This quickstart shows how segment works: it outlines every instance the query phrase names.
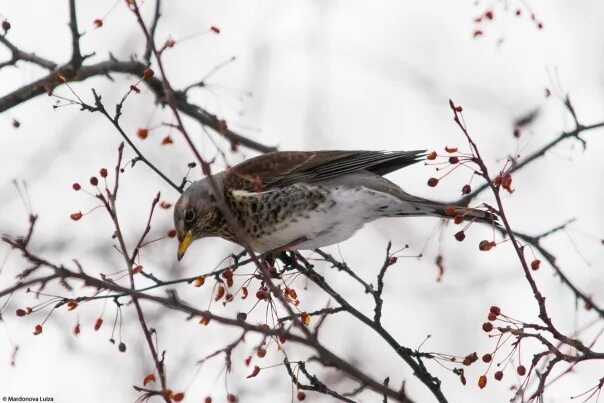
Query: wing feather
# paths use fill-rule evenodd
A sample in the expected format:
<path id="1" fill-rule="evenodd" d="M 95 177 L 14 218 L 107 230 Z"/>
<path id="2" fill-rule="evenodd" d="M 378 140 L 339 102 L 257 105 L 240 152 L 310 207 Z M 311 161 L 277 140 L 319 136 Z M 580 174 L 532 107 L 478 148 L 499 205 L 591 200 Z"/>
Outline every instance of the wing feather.
<path id="1" fill-rule="evenodd" d="M 389 173 L 420 161 L 425 156 L 425 151 L 335 151 L 294 152 L 290 151 L 281 151 L 269 153 L 244 161 L 229 170 L 225 179 L 227 186 L 232 188 L 257 191 L 290 185 L 302 182 L 311 183 L 334 178 L 359 170 L 366 170 L 381 175 Z"/>

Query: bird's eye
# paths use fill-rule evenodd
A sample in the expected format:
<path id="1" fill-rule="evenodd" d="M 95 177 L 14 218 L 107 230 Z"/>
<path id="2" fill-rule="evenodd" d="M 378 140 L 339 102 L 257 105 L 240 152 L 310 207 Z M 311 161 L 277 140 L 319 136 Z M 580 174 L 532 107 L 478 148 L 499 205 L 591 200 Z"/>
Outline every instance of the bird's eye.
<path id="1" fill-rule="evenodd" d="M 184 213 L 184 217 L 185 221 L 189 222 L 193 220 L 195 216 L 193 209 L 186 209 Z"/>

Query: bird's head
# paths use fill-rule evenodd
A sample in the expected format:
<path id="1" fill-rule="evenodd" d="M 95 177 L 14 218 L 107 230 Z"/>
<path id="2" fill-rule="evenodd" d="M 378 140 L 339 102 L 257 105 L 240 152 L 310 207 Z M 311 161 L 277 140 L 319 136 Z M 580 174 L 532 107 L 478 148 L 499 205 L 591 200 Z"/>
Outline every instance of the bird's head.
<path id="1" fill-rule="evenodd" d="M 213 235 L 214 231 L 213 226 L 216 226 L 216 219 L 220 212 L 212 186 L 208 178 L 206 178 L 192 184 L 184 191 L 175 205 L 174 210 L 174 223 L 179 243 L 177 255 L 178 260 L 181 260 L 189 246 L 194 240 Z"/>

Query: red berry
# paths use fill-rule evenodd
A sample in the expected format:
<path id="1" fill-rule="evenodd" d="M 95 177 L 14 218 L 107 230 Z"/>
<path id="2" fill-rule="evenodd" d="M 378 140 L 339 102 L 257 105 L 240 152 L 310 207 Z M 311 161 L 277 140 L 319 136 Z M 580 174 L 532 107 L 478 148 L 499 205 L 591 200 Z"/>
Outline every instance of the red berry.
<path id="1" fill-rule="evenodd" d="M 297 395 L 297 399 L 300 401 L 302 401 L 306 399 L 306 395 L 305 392 L 301 391 L 298 391 Z"/>
<path id="2" fill-rule="evenodd" d="M 492 20 L 494 16 L 492 10 L 491 12 L 490 10 L 485 13 L 485 17 L 490 20 Z"/>
<path id="3" fill-rule="evenodd" d="M 137 133 L 136 133 L 139 138 L 144 140 L 145 139 L 148 137 L 148 129 L 144 128 L 139 128 L 138 130 L 137 128 Z"/>
<path id="4" fill-rule="evenodd" d="M 524 376 L 526 373 L 526 368 L 522 365 L 521 365 L 517 367 L 517 372 L 519 376 Z"/>
<path id="5" fill-rule="evenodd" d="M 72 186 L 72 187 L 74 191 L 78 191 L 82 188 L 81 187 L 79 183 L 74 183 Z"/>
<path id="6" fill-rule="evenodd" d="M 496 371 L 494 375 L 494 377 L 497 381 L 501 381 L 503 377 L 503 372 L 501 371 Z"/>
<path id="7" fill-rule="evenodd" d="M 76 221 L 80 220 L 83 216 L 83 214 L 81 212 L 71 213 L 70 218 L 75 221 Z"/>
<path id="8" fill-rule="evenodd" d="M 485 375 L 481 375 L 483 376 L 480 376 L 478 383 L 479 388 L 482 389 L 485 387 L 486 387 L 487 381 L 487 379 Z"/>
<path id="9" fill-rule="evenodd" d="M 497 319 L 497 315 L 491 312 L 488 315 L 488 320 L 491 321 L 495 321 Z"/>
<path id="10" fill-rule="evenodd" d="M 95 28 L 101 28 L 103 25 L 103 21 L 104 20 L 96 18 L 98 19 L 94 19 L 93 24 L 94 22 Z"/>
<path id="11" fill-rule="evenodd" d="M 428 186 L 433 187 L 437 186 L 439 181 L 437 178 L 432 178 L 434 177 L 430 178 L 429 177 L 428 183 L 427 181 Z"/>
<path id="12" fill-rule="evenodd" d="M 6 32 L 10 30 L 11 26 L 11 25 L 7 20 L 3 20 L 5 21 L 2 21 L 2 28 L 6 35 Z"/>
<path id="13" fill-rule="evenodd" d="M 108 174 L 108 172 L 106 168 L 102 168 L 101 170 L 100 168 L 100 175 L 101 177 L 106 178 Z"/>
<path id="14" fill-rule="evenodd" d="M 103 322 L 103 319 L 99 317 L 96 321 L 94 326 L 94 330 L 97 331 L 99 330 Z"/>
<path id="15" fill-rule="evenodd" d="M 466 195 L 470 193 L 471 193 L 472 189 L 470 185 L 468 184 L 467 184 L 462 187 L 462 194 Z"/>
<path id="16" fill-rule="evenodd" d="M 457 224 L 461 224 L 463 222 L 464 216 L 460 214 L 458 215 L 456 215 L 454 219 L 454 223 Z"/>
<path id="17" fill-rule="evenodd" d="M 451 156 L 449 159 L 449 163 L 452 164 L 457 164 L 459 162 L 459 158 L 455 156 Z"/>
<path id="18" fill-rule="evenodd" d="M 98 179 L 94 176 L 90 178 L 90 182 L 93 186 L 97 186 L 98 184 Z"/>
<path id="19" fill-rule="evenodd" d="M 465 238 L 465 233 L 464 231 L 460 231 L 455 234 L 455 239 L 460 242 L 462 242 Z"/>
<path id="20" fill-rule="evenodd" d="M 173 230 L 169 230 L 166 235 L 170 238 L 174 238 L 176 235 L 176 230 L 172 229 Z"/>
<path id="21" fill-rule="evenodd" d="M 484 322 L 482 326 L 483 331 L 487 332 L 487 333 L 492 331 L 493 329 L 493 325 L 489 322 Z"/>
<path id="22" fill-rule="evenodd" d="M 209 396 L 208 396 L 204 399 L 204 403 L 212 403 L 212 398 Z"/>
<path id="23" fill-rule="evenodd" d="M 25 310 L 21 309 L 18 309 L 16 310 L 16 314 L 18 317 L 22 317 L 26 315 L 27 314 Z"/>
<path id="24" fill-rule="evenodd" d="M 491 306 L 490 308 L 490 312 L 495 314 L 498 315 L 501 313 L 501 309 L 497 306 Z"/>
<path id="25" fill-rule="evenodd" d="M 521 134 L 520 128 L 516 127 L 515 127 L 513 132 L 513 136 L 516 138 L 519 138 Z"/>
<path id="26" fill-rule="evenodd" d="M 540 267 L 541 261 L 538 259 L 536 259 L 531 262 L 531 268 L 534 270 L 538 270 Z"/>
<path id="27" fill-rule="evenodd" d="M 33 333 L 34 335 L 38 335 L 42 333 L 43 330 L 42 325 L 39 324 L 35 326 L 35 329 Z"/>
<path id="28" fill-rule="evenodd" d="M 482 361 L 486 363 L 487 363 L 491 362 L 492 358 L 492 355 L 490 354 L 484 354 L 482 358 Z"/>
<path id="29" fill-rule="evenodd" d="M 176 402 L 179 402 L 183 400 L 184 398 L 184 393 L 182 392 L 178 392 L 180 393 L 177 393 L 172 396 L 172 400 Z"/>
<path id="30" fill-rule="evenodd" d="M 445 149 L 446 152 L 451 153 L 457 152 L 458 148 L 456 147 L 450 146 L 446 146 Z M 458 106 L 454 108 L 457 112 L 461 112 L 462 110 L 460 106 Z"/>
<path id="31" fill-rule="evenodd" d="M 488 251 L 492 249 L 492 248 L 496 246 L 496 242 L 484 240 L 479 243 L 479 250 L 484 251 Z"/>
<path id="32" fill-rule="evenodd" d="M 162 145 L 166 145 L 173 144 L 173 139 L 168 135 L 163 139 L 161 143 Z"/>
<path id="33" fill-rule="evenodd" d="M 227 401 L 230 403 L 236 403 L 237 401 L 237 399 L 236 395 L 230 393 L 230 394 L 227 395 Z"/>
<path id="34" fill-rule="evenodd" d="M 213 32 L 217 34 L 219 34 L 220 33 L 220 29 L 219 28 L 215 26 L 211 26 L 210 29 Z"/>
<path id="35" fill-rule="evenodd" d="M 426 158 L 428 159 L 426 160 L 435 160 L 437 156 L 437 155 L 436 151 L 431 151 L 433 152 L 430 152 Z"/>
<path id="36" fill-rule="evenodd" d="M 148 68 L 146 69 L 145 69 L 143 73 L 143 77 L 146 79 L 148 79 L 154 76 L 154 71 L 152 69 Z"/>
<path id="37" fill-rule="evenodd" d="M 267 300 L 269 297 L 269 293 L 267 288 L 266 287 L 262 287 L 257 291 L 256 296 L 259 300 Z"/>

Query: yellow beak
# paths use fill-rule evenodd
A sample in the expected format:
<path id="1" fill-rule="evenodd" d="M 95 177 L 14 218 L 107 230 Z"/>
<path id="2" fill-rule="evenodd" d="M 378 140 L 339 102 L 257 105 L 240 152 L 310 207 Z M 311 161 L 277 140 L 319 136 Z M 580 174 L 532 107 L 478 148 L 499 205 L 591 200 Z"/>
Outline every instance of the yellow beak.
<path id="1" fill-rule="evenodd" d="M 177 259 L 180 261 L 186 252 L 193 239 L 191 231 L 188 231 L 183 240 L 179 245 L 177 255 Z"/>

